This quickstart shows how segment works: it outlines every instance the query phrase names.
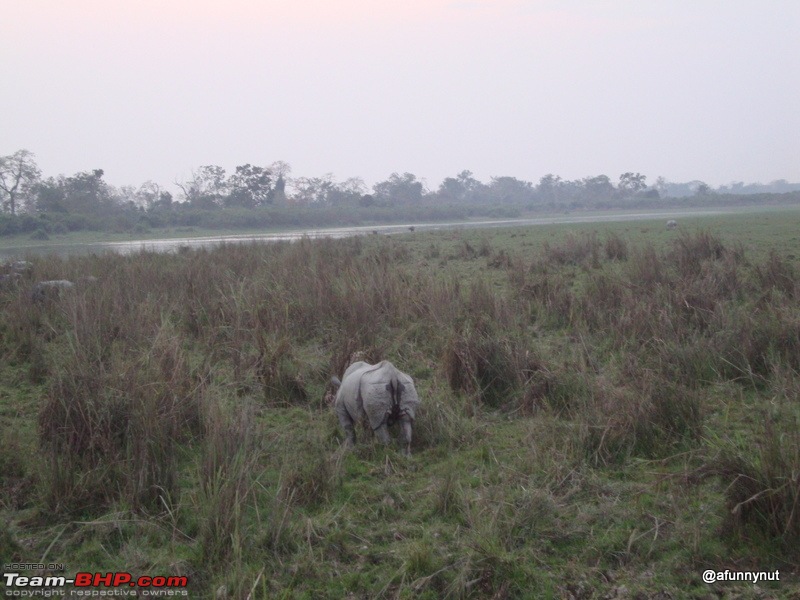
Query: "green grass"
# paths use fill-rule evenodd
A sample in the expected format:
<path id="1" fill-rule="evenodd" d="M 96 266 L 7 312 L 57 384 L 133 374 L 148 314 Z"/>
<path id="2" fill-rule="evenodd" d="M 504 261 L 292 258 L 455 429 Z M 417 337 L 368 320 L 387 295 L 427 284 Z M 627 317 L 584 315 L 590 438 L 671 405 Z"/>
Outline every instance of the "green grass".
<path id="1" fill-rule="evenodd" d="M 225 598 L 563 598 L 641 597 L 793 597 L 800 559 L 798 400 L 800 369 L 797 210 L 681 219 L 678 232 L 657 221 L 442 231 L 260 246 L 246 245 L 168 255 L 49 257 L 34 259 L 34 271 L 19 288 L 0 292 L 0 514 L 0 560 L 66 563 L 69 572 L 121 570 L 138 574 L 189 575 L 194 596 Z M 415 425 L 412 459 L 378 445 L 359 428 L 357 448 L 344 453 L 337 422 L 325 398 L 330 374 L 340 374 L 356 349 L 374 361 L 387 358 L 415 377 L 423 402 Z M 38 305 L 29 302 L 26 285 L 39 279 L 77 278 L 90 273 L 100 280 Z M 779 584 L 701 583 L 708 570 L 781 570 Z"/>

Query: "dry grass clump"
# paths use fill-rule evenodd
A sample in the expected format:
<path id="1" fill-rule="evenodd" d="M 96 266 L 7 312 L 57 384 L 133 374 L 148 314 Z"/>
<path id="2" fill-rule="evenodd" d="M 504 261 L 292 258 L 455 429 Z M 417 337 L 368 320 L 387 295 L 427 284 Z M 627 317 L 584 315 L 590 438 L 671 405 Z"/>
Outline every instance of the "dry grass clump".
<path id="1" fill-rule="evenodd" d="M 310 507 L 329 503 L 341 485 L 342 471 L 341 454 L 331 453 L 330 449 L 322 444 L 319 438 L 312 435 L 306 435 L 302 445 L 303 449 L 297 456 L 286 458 L 278 487 L 278 496 L 285 504 Z"/>
<path id="2" fill-rule="evenodd" d="M 497 269 L 503 268 L 504 269 L 509 269 L 512 264 L 512 259 L 510 254 L 503 249 L 496 253 L 487 260 L 487 266 Z"/>
<path id="3" fill-rule="evenodd" d="M 453 391 L 474 395 L 486 406 L 495 408 L 506 407 L 522 385 L 525 353 L 517 339 L 500 335 L 492 331 L 482 331 L 468 328 L 461 332 L 454 332 L 445 348 L 442 363 L 445 376 Z"/>
<path id="4" fill-rule="evenodd" d="M 36 478 L 32 471 L 30 446 L 20 431 L 9 428 L 4 428 L 0 433 L 0 509 L 5 510 L 9 509 L 18 510 L 22 508 L 33 499 L 35 492 Z"/>
<path id="5" fill-rule="evenodd" d="M 544 258 L 547 262 L 557 265 L 577 265 L 586 264 L 595 268 L 599 266 L 600 250 L 602 245 L 595 232 L 577 234 L 570 231 L 559 244 L 553 245 L 546 241 L 543 245 L 542 252 Z"/>
<path id="6" fill-rule="evenodd" d="M 777 399 L 785 401 L 797 401 L 800 397 L 800 369 L 795 369 L 782 365 L 775 365 L 770 379 L 769 388 L 770 393 Z"/>
<path id="7" fill-rule="evenodd" d="M 619 261 L 624 261 L 628 259 L 629 251 L 628 242 L 618 234 L 614 232 L 609 234 L 606 238 L 604 245 L 605 255 L 608 260 Z"/>
<path id="8" fill-rule="evenodd" d="M 434 514 L 442 517 L 452 519 L 458 522 L 465 523 L 467 518 L 468 505 L 465 492 L 459 480 L 458 473 L 454 470 L 450 470 L 440 479 L 435 484 L 432 509 Z"/>
<path id="9" fill-rule="evenodd" d="M 638 334 L 635 322 L 631 322 L 631 317 L 636 314 L 636 301 L 631 285 L 618 275 L 605 271 L 598 271 L 590 274 L 584 287 L 582 296 L 579 304 L 583 320 L 592 329 L 616 328 L 616 336 L 625 337 Z"/>
<path id="10" fill-rule="evenodd" d="M 681 277 L 689 278 L 698 275 L 703 264 L 710 260 L 721 260 L 729 251 L 720 240 L 708 231 L 699 231 L 695 232 L 681 231 L 679 237 L 674 240 L 672 251 L 668 254 L 668 258 L 676 267 Z"/>
<path id="11" fill-rule="evenodd" d="M 781 256 L 773 249 L 771 249 L 768 258 L 764 263 L 755 266 L 755 271 L 756 279 L 761 289 L 768 293 L 771 290 L 778 290 L 784 294 L 789 298 L 796 299 L 800 296 L 800 281 L 797 276 L 797 271 L 793 263 L 786 258 Z"/>
<path id="12" fill-rule="evenodd" d="M 536 258 L 528 264 L 521 260 L 512 261 L 512 265 L 508 271 L 509 279 L 515 294 L 517 305 L 526 308 L 533 318 L 546 324 L 556 327 L 572 325 L 575 319 L 576 299 L 571 282 L 561 271 L 550 266 L 544 259 Z"/>
<path id="13" fill-rule="evenodd" d="M 628 278 L 639 294 L 649 293 L 657 287 L 666 283 L 669 269 L 650 242 L 641 247 L 637 247 L 631 254 L 625 270 Z"/>
<path id="14" fill-rule="evenodd" d="M 73 353 L 63 356 L 61 368 L 53 376 L 39 415 L 40 440 L 48 462 L 48 472 L 43 481 L 47 507 L 55 512 L 96 509 L 120 497 L 126 500 L 134 511 L 160 511 L 174 501 L 177 464 L 176 444 L 189 439 L 198 432 L 200 420 L 199 404 L 203 389 L 189 367 L 177 340 L 165 329 L 155 340 L 152 346 L 132 358 L 116 353 L 99 361 L 76 344 Z"/>
<path id="15" fill-rule="evenodd" d="M 745 539 L 765 537 L 777 541 L 784 550 L 794 556 L 800 553 L 800 437 L 796 418 L 780 425 L 767 419 L 755 451 L 733 448 L 725 450 L 720 458 L 709 466 L 708 473 L 721 477 L 724 483 L 728 512 L 725 529 Z"/>
<path id="16" fill-rule="evenodd" d="M 267 405 L 278 405 L 305 404 L 309 397 L 305 379 L 297 362 L 293 355 L 291 341 L 285 337 L 276 339 L 263 335 L 258 337 L 258 359 L 256 366 L 259 379 L 263 387 L 264 398 Z"/>
<path id="17" fill-rule="evenodd" d="M 473 442 L 480 437 L 479 425 L 476 421 L 467 416 L 470 411 L 469 407 L 449 390 L 435 384 L 428 389 L 419 390 L 423 397 L 416 416 L 414 425 L 412 446 L 415 450 L 419 449 L 436 448 L 452 449 L 459 448 L 464 444 Z"/>
<path id="18" fill-rule="evenodd" d="M 203 517 L 200 528 L 201 564 L 206 568 L 212 568 L 222 561 L 232 557 L 241 561 L 248 535 L 244 529 L 244 514 L 253 499 L 255 486 L 258 481 L 261 452 L 260 441 L 252 408 L 244 407 L 237 410 L 226 410 L 220 402 L 208 398 L 203 407 L 204 439 L 199 470 Z"/>
<path id="19" fill-rule="evenodd" d="M 0 355 L 5 361 L 18 364 L 38 360 L 44 354 L 44 347 L 48 331 L 52 329 L 50 316 L 43 311 L 32 310 L 30 299 L 27 293 L 18 288 L 13 294 L 9 294 L 0 305 L 0 338 L 3 342 L 0 348 Z M 39 383 L 43 380 L 44 372 L 44 366 L 40 365 L 40 369 L 36 373 L 32 373 L 32 382 Z"/>
<path id="20" fill-rule="evenodd" d="M 581 413 L 591 395 L 590 382 L 593 376 L 592 366 L 585 361 L 586 355 L 582 352 L 572 352 L 570 356 L 564 356 L 565 348 L 536 347 L 526 351 L 520 366 L 520 374 L 522 381 L 522 388 L 517 401 L 509 407 L 518 415 L 534 415 L 543 409 L 566 418 L 572 418 Z"/>
<path id="21" fill-rule="evenodd" d="M 800 320 L 795 310 L 788 306 L 779 305 L 753 306 L 747 304 L 733 309 L 721 315 L 714 329 L 713 347 L 719 362 L 719 373 L 722 378 L 738 381 L 753 387 L 764 387 L 774 371 L 782 369 L 800 370 Z"/>
<path id="22" fill-rule="evenodd" d="M 666 380 L 654 378 L 631 387 L 610 386 L 601 382 L 597 383 L 587 418 L 587 435 L 584 442 L 588 457 L 593 464 L 606 465 L 620 462 L 631 456 L 654 458 L 668 456 L 687 444 L 694 443 L 698 440 L 703 421 L 701 396 L 697 391 Z"/>
<path id="23" fill-rule="evenodd" d="M 466 295 L 461 301 L 459 320 L 467 321 L 475 324 L 476 328 L 484 330 L 490 327 L 495 327 L 504 329 L 511 328 L 516 316 L 512 308 L 507 301 L 506 298 L 484 280 L 478 280 L 471 285 L 467 291 Z"/>
<path id="24" fill-rule="evenodd" d="M 539 540 L 556 537 L 559 529 L 564 530 L 559 517 L 560 508 L 555 498 L 549 491 L 530 487 L 522 487 L 514 497 L 504 503 L 503 509 L 498 524 L 498 535 L 504 546 L 510 551 L 530 545 L 533 539 Z"/>

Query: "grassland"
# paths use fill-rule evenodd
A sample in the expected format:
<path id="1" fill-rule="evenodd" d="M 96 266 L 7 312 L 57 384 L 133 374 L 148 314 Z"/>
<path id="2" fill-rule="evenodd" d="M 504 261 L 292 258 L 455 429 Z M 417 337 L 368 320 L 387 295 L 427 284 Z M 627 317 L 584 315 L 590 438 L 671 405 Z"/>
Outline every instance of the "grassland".
<path id="1" fill-rule="evenodd" d="M 0 519 L 0 560 L 65 563 L 69 571 L 131 571 L 136 574 L 189 575 L 193 598 L 797 598 L 800 563 L 800 323 L 798 271 L 800 212 L 789 211 L 682 220 L 679 231 L 665 231 L 663 221 L 437 232 L 265 245 L 240 245 L 179 253 L 39 258 L 18 288 L 0 291 Z M 413 458 L 377 445 L 362 433 L 356 450 L 346 453 L 326 395 L 330 374 L 341 373 L 356 350 L 375 362 L 386 357 L 415 378 L 423 400 L 414 431 Z M 90 274 L 99 279 L 39 305 L 29 301 L 30 283 L 44 279 L 77 279 Z M 702 583 L 705 569 L 780 571 L 779 583 Z"/>

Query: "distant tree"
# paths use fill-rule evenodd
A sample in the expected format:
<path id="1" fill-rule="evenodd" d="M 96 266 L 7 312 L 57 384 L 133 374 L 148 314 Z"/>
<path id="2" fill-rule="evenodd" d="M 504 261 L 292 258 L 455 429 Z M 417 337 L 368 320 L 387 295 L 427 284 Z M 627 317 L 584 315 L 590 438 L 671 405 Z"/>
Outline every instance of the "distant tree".
<path id="1" fill-rule="evenodd" d="M 500 177 L 492 177 L 490 182 L 487 187 L 487 191 L 490 199 L 495 202 L 501 203 L 520 204 L 530 202 L 534 197 L 533 183 L 508 176 L 502 176 Z"/>
<path id="2" fill-rule="evenodd" d="M 277 177 L 283 177 L 285 180 L 288 179 L 292 171 L 292 168 L 290 164 L 284 161 L 279 160 L 272 163 L 267 169 Z"/>
<path id="3" fill-rule="evenodd" d="M 293 191 L 292 199 L 293 203 L 306 206 L 311 205 L 321 206 L 330 204 L 330 196 L 335 189 L 335 185 L 333 175 L 329 173 L 319 177 L 302 177 L 293 179 L 292 183 Z"/>
<path id="4" fill-rule="evenodd" d="M 719 186 L 716 191 L 719 193 L 738 194 L 782 193 L 786 193 L 796 191 L 800 191 L 800 183 L 791 183 L 785 179 L 773 180 L 768 184 L 755 183 L 733 182 L 727 185 Z"/>
<path id="5" fill-rule="evenodd" d="M 374 206 L 378 203 L 375 198 L 372 194 L 364 194 L 359 200 L 359 206 L 366 208 Z"/>
<path id="6" fill-rule="evenodd" d="M 150 208 L 153 209 L 168 209 L 172 208 L 173 204 L 173 195 L 169 191 L 165 191 L 161 190 L 159 194 L 157 199 Z"/>
<path id="7" fill-rule="evenodd" d="M 350 177 L 338 186 L 343 193 L 355 195 L 363 195 L 368 189 L 363 179 L 359 177 Z"/>
<path id="8" fill-rule="evenodd" d="M 658 193 L 660 197 L 664 197 L 668 196 L 669 190 L 669 183 L 664 176 L 659 176 L 656 181 L 653 187 Z"/>
<path id="9" fill-rule="evenodd" d="M 588 200 L 610 200 L 614 195 L 615 189 L 608 176 L 603 175 L 592 177 L 588 177 L 583 180 L 583 185 L 585 194 Z"/>
<path id="10" fill-rule="evenodd" d="M 333 206 L 353 206 L 359 204 L 364 194 L 368 189 L 363 179 L 356 177 L 351 177 L 343 182 L 336 184 L 328 191 L 327 198 L 329 204 Z"/>
<path id="11" fill-rule="evenodd" d="M 164 189 L 158 184 L 151 181 L 147 181 L 140 186 L 134 195 L 134 200 L 137 205 L 149 211 L 151 210 L 167 208 L 171 207 L 173 200 L 172 194 Z"/>
<path id="12" fill-rule="evenodd" d="M 472 172 L 468 170 L 462 170 L 455 178 L 451 177 L 445 178 L 440 185 L 437 193 L 440 199 L 447 201 L 452 201 L 461 202 L 475 200 L 478 193 L 484 187 L 482 183 L 474 178 Z"/>
<path id="13" fill-rule="evenodd" d="M 119 204 L 124 207 L 134 209 L 144 209 L 144 204 L 140 202 L 137 193 L 138 191 L 136 187 L 132 185 L 124 185 L 116 189 L 116 199 Z"/>
<path id="14" fill-rule="evenodd" d="M 201 167 L 196 171 L 192 171 L 190 179 L 185 182 L 174 182 L 183 192 L 184 198 L 192 207 L 201 208 L 216 208 L 223 204 L 228 192 L 225 168 L 213 165 L 206 165 Z"/>
<path id="15" fill-rule="evenodd" d="M 373 189 L 377 200 L 384 203 L 409 204 L 416 204 L 420 203 L 425 192 L 424 186 L 422 182 L 417 180 L 416 176 L 410 173 L 404 173 L 402 176 L 397 173 L 393 173 L 388 180 L 374 184 Z"/>
<path id="16" fill-rule="evenodd" d="M 562 204 L 566 204 L 571 207 L 577 207 L 586 202 L 587 196 L 583 180 L 561 180 L 560 177 L 556 188 L 557 194 L 558 202 Z"/>
<path id="17" fill-rule="evenodd" d="M 286 186 L 286 180 L 282 175 L 278 175 L 273 191 L 270 197 L 270 203 L 280 206 L 287 204 L 287 198 L 285 190 Z"/>
<path id="18" fill-rule="evenodd" d="M 50 177 L 45 180 L 40 181 L 36 187 L 36 196 L 35 205 L 36 211 L 41 213 L 50 212 L 68 212 L 64 202 L 65 194 L 65 183 L 66 179 L 63 175 L 56 178 Z"/>
<path id="19" fill-rule="evenodd" d="M 103 180 L 104 173 L 103 169 L 96 169 L 90 172 L 82 172 L 70 177 L 51 178 L 36 185 L 36 209 L 40 212 L 55 212 L 98 215 L 111 213 L 116 207 L 114 189 Z"/>
<path id="20" fill-rule="evenodd" d="M 286 186 L 292 170 L 290 164 L 284 161 L 275 161 L 270 165 L 269 170 L 276 178 L 274 187 L 270 195 L 270 202 L 279 206 L 287 205 Z"/>
<path id="21" fill-rule="evenodd" d="M 225 201 L 226 206 L 237 206 L 251 208 L 264 205 L 272 201 L 272 172 L 267 168 L 247 165 L 237 166 L 235 173 L 230 176 L 227 183 L 228 195 Z"/>
<path id="22" fill-rule="evenodd" d="M 692 183 L 694 183 L 694 196 L 707 196 L 713 194 L 712 188 L 706 183 L 701 181 L 697 181 Z"/>
<path id="23" fill-rule="evenodd" d="M 34 159 L 34 155 L 30 151 L 22 149 L 11 155 L 0 157 L 0 195 L 3 210 L 9 212 L 13 215 L 17 213 L 19 203 L 24 200 L 26 201 L 31 199 L 33 191 L 40 179 L 41 172 Z"/>
<path id="24" fill-rule="evenodd" d="M 536 194 L 540 197 L 541 201 L 549 203 L 557 203 L 561 200 L 563 184 L 562 177 L 551 174 L 547 174 L 541 178 L 536 188 Z"/>
<path id="25" fill-rule="evenodd" d="M 462 201 L 465 196 L 465 191 L 458 180 L 452 177 L 448 177 L 443 180 L 438 189 L 437 193 L 441 199 L 449 201 Z"/>
<path id="26" fill-rule="evenodd" d="M 618 187 L 620 194 L 624 197 L 630 197 L 646 189 L 647 187 L 646 180 L 646 176 L 639 173 L 627 172 L 620 175 Z"/>

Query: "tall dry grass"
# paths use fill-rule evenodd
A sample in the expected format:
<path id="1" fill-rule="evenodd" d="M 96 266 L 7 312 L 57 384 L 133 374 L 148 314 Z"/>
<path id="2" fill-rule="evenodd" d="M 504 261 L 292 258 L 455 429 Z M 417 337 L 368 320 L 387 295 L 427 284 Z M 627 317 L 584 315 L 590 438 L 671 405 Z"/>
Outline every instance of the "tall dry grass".
<path id="1" fill-rule="evenodd" d="M 755 448 L 745 448 L 729 442 L 722 445 L 720 456 L 704 470 L 707 475 L 717 476 L 723 481 L 727 506 L 725 529 L 730 535 L 744 539 L 770 540 L 789 556 L 795 558 L 800 554 L 800 437 L 796 418 L 780 423 L 768 417 L 764 420 Z"/>
<path id="2" fill-rule="evenodd" d="M 486 525 L 487 541 L 454 566 L 458 574 L 435 588 L 447 596 L 502 591 L 503 577 L 514 569 L 506 557 L 529 535 L 556 536 L 561 488 L 583 472 L 623 463 L 631 457 L 660 458 L 702 445 L 709 388 L 724 381 L 793 402 L 800 379 L 800 324 L 794 263 L 775 254 L 752 264 L 739 247 L 731 247 L 707 232 L 682 235 L 665 252 L 616 237 L 572 236 L 525 254 L 510 252 L 494 261 L 490 244 L 461 244 L 453 257 L 428 247 L 422 258 L 439 260 L 441 273 L 420 268 L 416 254 L 395 240 L 324 240 L 262 246 L 234 245 L 173 255 L 102 256 L 36 261 L 36 279 L 96 276 L 99 281 L 42 304 L 31 304 L 24 288 L 0 292 L 3 359 L 24 366 L 29 380 L 44 390 L 37 417 L 41 458 L 37 482 L 42 506 L 66 518 L 122 506 L 139 515 L 177 515 L 199 542 L 197 561 L 217 566 L 243 560 L 255 540 L 279 559 L 303 546 L 297 513 L 329 508 L 341 490 L 342 463 L 332 458 L 339 434 L 331 420 L 313 420 L 323 433 L 306 438 L 305 451 L 288 458 L 286 448 L 261 439 L 258 428 L 280 409 L 326 414 L 322 399 L 330 375 L 342 373 L 357 350 L 369 361 L 399 357 L 417 377 L 423 400 L 415 425 L 414 452 L 454 450 L 483 442 L 485 434 L 479 418 L 486 412 L 547 418 L 567 440 L 549 449 L 567 453 L 557 466 L 532 451 L 536 465 L 547 464 L 547 477 L 527 473 L 545 491 L 510 494 L 470 506 L 458 478 L 443 479 L 436 489 L 434 513 L 478 529 Z M 738 457 L 717 471 L 733 483 L 728 500 L 741 515 L 733 526 L 743 530 L 755 523 L 779 537 L 795 533 L 794 439 L 783 437 L 758 460 Z M 468 281 L 451 263 L 483 256 L 491 265 L 491 278 L 474 273 Z M 422 579 L 427 551 L 421 546 L 409 551 L 408 576 Z M 24 480 L 23 466 L 10 464 L 2 468 Z"/>

